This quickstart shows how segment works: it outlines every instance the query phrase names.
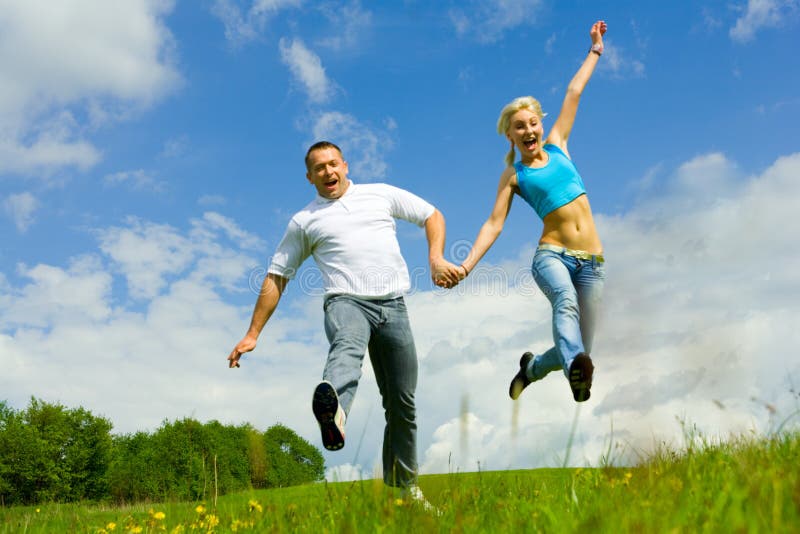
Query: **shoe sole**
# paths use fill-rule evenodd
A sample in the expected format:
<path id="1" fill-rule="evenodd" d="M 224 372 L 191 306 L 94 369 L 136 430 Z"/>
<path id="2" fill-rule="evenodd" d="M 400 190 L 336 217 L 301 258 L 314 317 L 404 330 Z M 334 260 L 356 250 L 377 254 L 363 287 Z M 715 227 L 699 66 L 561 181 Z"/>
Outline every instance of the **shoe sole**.
<path id="1" fill-rule="evenodd" d="M 322 441 L 325 449 L 334 451 L 341 449 L 344 445 L 344 435 L 335 422 L 335 417 L 339 407 L 338 396 L 335 390 L 331 384 L 327 382 L 322 382 L 315 389 L 312 402 L 312 410 L 320 426 Z"/>
<path id="2" fill-rule="evenodd" d="M 594 367 L 591 359 L 588 355 L 581 353 L 573 360 L 570 366 L 569 373 L 569 383 L 575 402 L 583 402 L 589 399 Z"/>
<path id="3" fill-rule="evenodd" d="M 509 387 L 509 395 L 512 400 L 517 400 L 523 391 L 531 382 L 527 377 L 526 372 L 527 367 L 531 359 L 533 359 L 533 353 L 527 352 L 522 355 L 520 362 L 520 369 L 519 371 L 512 380 Z"/>

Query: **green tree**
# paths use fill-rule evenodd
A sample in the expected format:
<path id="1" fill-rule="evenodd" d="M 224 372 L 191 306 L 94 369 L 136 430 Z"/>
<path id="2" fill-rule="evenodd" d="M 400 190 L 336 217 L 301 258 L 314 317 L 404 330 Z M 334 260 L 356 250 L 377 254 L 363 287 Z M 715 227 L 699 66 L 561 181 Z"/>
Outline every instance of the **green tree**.
<path id="1" fill-rule="evenodd" d="M 108 492 L 105 477 L 110 459 L 111 441 L 110 433 L 111 425 L 108 420 L 94 416 L 82 408 L 69 410 L 59 404 L 50 404 L 32 397 L 28 408 L 21 412 L 13 412 L 4 402 L 0 415 L 0 481 L 0 495 L 6 503 L 30 503 L 48 501 L 70 501 L 101 498 Z"/>
<path id="2" fill-rule="evenodd" d="M 113 500 L 119 504 L 149 500 L 157 500 L 166 499 L 167 495 L 162 482 L 164 478 L 160 460 L 155 450 L 153 435 L 144 432 L 139 433 L 114 436 L 113 440 L 112 459 L 108 470 L 109 494 Z"/>
<path id="3" fill-rule="evenodd" d="M 267 454 L 267 464 L 266 483 L 268 487 L 281 487 L 306 483 L 323 479 L 324 473 L 324 459 L 320 451 L 289 428 L 281 424 L 276 424 L 265 431 L 264 436 L 265 447 Z"/>
<path id="4" fill-rule="evenodd" d="M 267 455 L 264 437 L 262 434 L 252 427 L 248 426 L 246 430 L 247 448 L 249 464 L 250 480 L 253 487 L 260 489 L 267 487 Z"/>

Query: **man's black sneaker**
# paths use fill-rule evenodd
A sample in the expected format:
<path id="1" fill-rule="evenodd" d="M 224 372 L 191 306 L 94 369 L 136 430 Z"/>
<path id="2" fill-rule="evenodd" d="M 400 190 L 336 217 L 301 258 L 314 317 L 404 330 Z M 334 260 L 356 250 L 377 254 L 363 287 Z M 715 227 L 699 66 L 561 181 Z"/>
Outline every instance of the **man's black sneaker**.
<path id="1" fill-rule="evenodd" d="M 569 369 L 569 382 L 575 402 L 584 402 L 590 398 L 590 392 L 594 367 L 591 358 L 584 353 L 579 353 L 572 362 Z"/>
<path id="2" fill-rule="evenodd" d="M 533 359 L 534 355 L 530 352 L 525 352 L 520 359 L 520 371 L 515 375 L 510 384 L 509 391 L 509 395 L 512 400 L 516 400 L 520 395 L 521 393 L 532 381 L 528 379 L 526 371 L 530 361 Z"/>
<path id="3" fill-rule="evenodd" d="M 328 450 L 338 450 L 343 447 L 345 438 L 344 431 L 345 415 L 339 403 L 337 394 L 332 384 L 326 381 L 322 381 L 314 390 L 312 405 L 313 412 L 320 426 L 323 445 Z"/>

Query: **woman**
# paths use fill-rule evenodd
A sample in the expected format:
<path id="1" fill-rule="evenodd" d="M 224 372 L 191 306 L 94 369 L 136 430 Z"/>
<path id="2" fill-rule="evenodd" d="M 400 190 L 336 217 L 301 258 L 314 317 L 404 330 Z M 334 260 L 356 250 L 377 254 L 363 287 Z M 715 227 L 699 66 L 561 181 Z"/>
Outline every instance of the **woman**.
<path id="1" fill-rule="evenodd" d="M 510 141 L 511 147 L 506 159 L 508 166 L 500 178 L 496 200 L 491 214 L 483 225 L 467 258 L 462 264 L 464 277 L 469 274 L 501 233 L 515 193 L 528 202 L 542 219 L 544 226 L 532 264 L 532 273 L 537 284 L 552 304 L 554 347 L 536 356 L 529 352 L 522 355 L 518 372 L 511 382 L 509 392 L 512 399 L 517 399 L 525 387 L 557 369 L 563 369 L 568 379 L 575 401 L 581 402 L 589 399 L 594 367 L 590 355 L 595 323 L 604 281 L 604 260 L 600 241 L 582 180 L 569 155 L 567 144 L 582 93 L 603 51 L 603 36 L 607 28 L 605 21 L 598 21 L 590 29 L 592 45 L 585 60 L 569 84 L 559 115 L 546 138 L 542 124 L 544 114 L 538 101 L 531 97 L 518 97 L 504 108 L 498 121 L 498 132 Z M 515 148 L 520 154 L 520 161 L 515 163 Z"/>

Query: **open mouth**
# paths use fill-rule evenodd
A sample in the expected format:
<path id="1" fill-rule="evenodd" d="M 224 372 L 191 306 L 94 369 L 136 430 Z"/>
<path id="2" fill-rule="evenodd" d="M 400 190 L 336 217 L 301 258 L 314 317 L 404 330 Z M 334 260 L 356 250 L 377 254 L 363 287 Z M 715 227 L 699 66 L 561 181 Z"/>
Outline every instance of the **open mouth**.
<path id="1" fill-rule="evenodd" d="M 534 138 L 533 139 L 529 139 L 523 140 L 523 144 L 526 149 L 530 151 L 535 149 L 537 145 L 537 140 L 538 139 Z"/>
<path id="2" fill-rule="evenodd" d="M 328 189 L 334 189 L 337 185 L 339 180 L 334 178 L 325 182 L 324 181 L 324 186 Z"/>

